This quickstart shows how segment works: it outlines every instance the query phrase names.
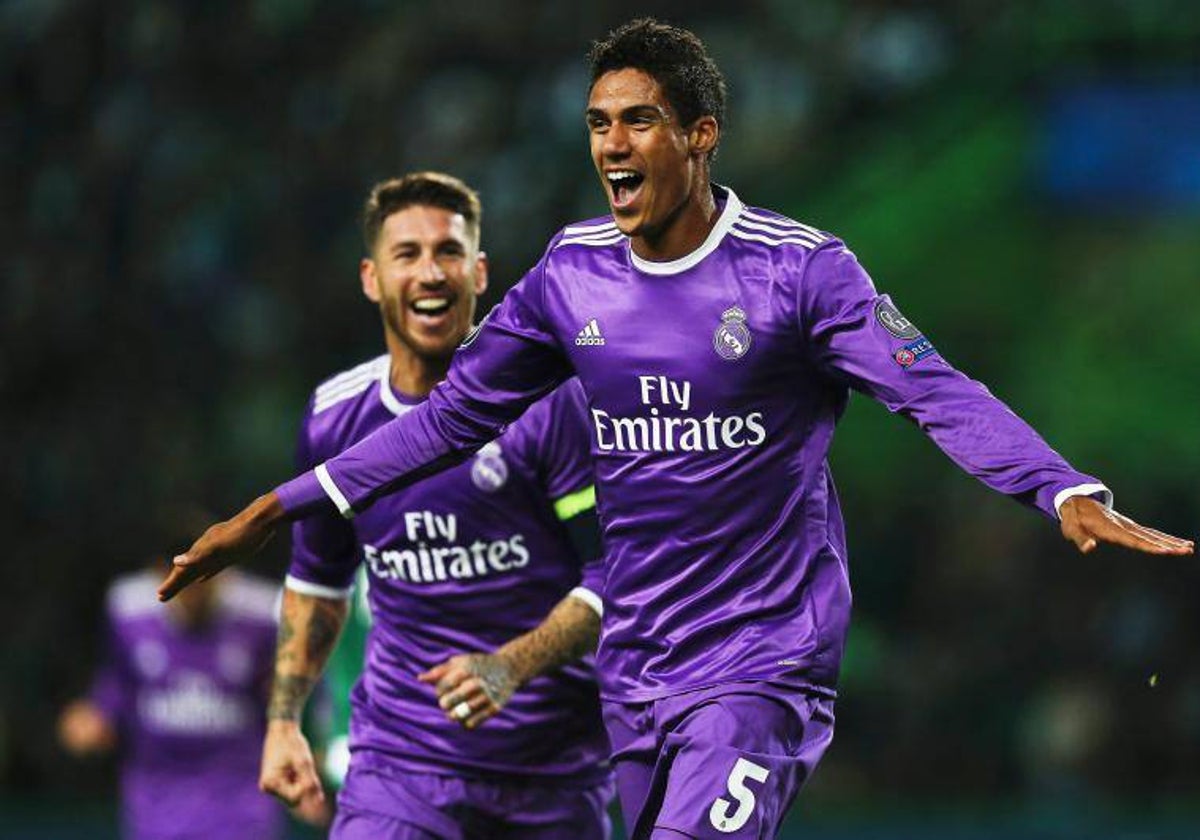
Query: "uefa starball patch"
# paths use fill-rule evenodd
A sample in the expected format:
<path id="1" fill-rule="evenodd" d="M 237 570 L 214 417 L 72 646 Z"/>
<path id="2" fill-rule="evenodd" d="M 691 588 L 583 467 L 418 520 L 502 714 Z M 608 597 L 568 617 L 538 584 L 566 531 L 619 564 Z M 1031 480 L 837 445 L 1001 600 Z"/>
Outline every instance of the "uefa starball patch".
<path id="1" fill-rule="evenodd" d="M 934 353 L 935 349 L 930 341 L 922 336 L 898 350 L 892 355 L 896 362 L 903 368 L 907 368 L 924 358 Z"/>

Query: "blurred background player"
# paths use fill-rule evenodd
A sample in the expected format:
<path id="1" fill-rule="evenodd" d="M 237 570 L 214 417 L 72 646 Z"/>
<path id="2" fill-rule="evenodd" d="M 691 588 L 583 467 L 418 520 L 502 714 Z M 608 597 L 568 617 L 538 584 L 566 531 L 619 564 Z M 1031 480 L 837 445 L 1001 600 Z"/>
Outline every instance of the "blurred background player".
<path id="1" fill-rule="evenodd" d="M 122 834 L 128 840 L 266 840 L 283 836 L 286 815 L 277 801 L 259 791 L 256 784 L 265 720 L 263 705 L 270 679 L 276 630 L 278 587 L 240 572 L 204 583 L 164 607 L 151 601 L 162 566 L 116 579 L 107 594 L 105 652 L 89 693 L 64 708 L 59 721 L 60 741 L 74 755 L 119 751 Z"/>
<path id="2" fill-rule="evenodd" d="M 337 838 L 606 838 L 611 830 L 605 807 L 613 794 L 592 666 L 570 663 L 595 649 L 601 611 L 598 561 L 583 565 L 570 530 L 595 545 L 594 499 L 584 406 L 578 383 L 569 382 L 527 413 L 469 461 L 382 500 L 365 515 L 349 520 L 332 510 L 298 524 L 286 587 L 260 785 L 292 804 L 321 797 L 312 757 L 297 723 L 306 698 L 323 670 L 346 619 L 355 571 L 364 564 L 373 621 L 367 640 L 365 668 L 351 695 L 350 760 L 331 834 Z M 366 203 L 363 225 L 367 252 L 360 269 L 364 295 L 379 306 L 389 353 L 331 378 L 316 389 L 304 419 L 299 446 L 299 464 L 308 470 L 425 400 L 471 327 L 478 295 L 487 287 L 487 262 L 479 247 L 481 210 L 477 195 L 459 180 L 439 173 L 418 173 L 375 185 Z M 352 641 L 347 653 L 352 663 L 361 655 Z"/>
<path id="3" fill-rule="evenodd" d="M 593 161 L 609 201 L 612 216 L 566 227 L 489 318 L 425 405 L 209 530 L 178 563 L 164 595 L 191 577 L 209 574 L 260 543 L 279 519 L 365 511 L 376 498 L 475 448 L 574 372 L 589 396 L 605 527 L 605 625 L 597 660 L 625 819 L 635 837 L 772 836 L 833 737 L 833 699 L 849 621 L 850 593 L 841 514 L 826 458 L 851 385 L 918 424 L 954 461 L 993 488 L 1059 522 L 1062 534 L 1086 554 L 1103 541 L 1162 556 L 1191 554 L 1193 543 L 1146 528 L 1111 510 L 1112 493 L 1095 478 L 1077 471 L 982 386 L 956 371 L 875 285 L 838 238 L 769 211 L 743 205 L 733 191 L 710 183 L 709 172 L 724 118 L 724 79 L 695 34 L 644 19 L 615 30 L 593 50 L 587 117 Z"/>

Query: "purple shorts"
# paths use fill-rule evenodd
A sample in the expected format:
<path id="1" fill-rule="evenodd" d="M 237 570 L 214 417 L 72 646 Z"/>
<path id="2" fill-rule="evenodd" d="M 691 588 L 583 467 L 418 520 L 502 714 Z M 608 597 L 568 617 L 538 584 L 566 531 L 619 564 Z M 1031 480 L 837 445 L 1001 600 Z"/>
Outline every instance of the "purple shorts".
<path id="1" fill-rule="evenodd" d="M 609 840 L 612 831 L 607 808 L 614 794 L 611 780 L 587 787 L 556 785 L 542 780 L 513 778 L 496 781 L 405 771 L 382 773 L 351 766 L 338 798 L 337 812 L 329 837 L 333 840 L 494 840 Z"/>
<path id="2" fill-rule="evenodd" d="M 680 835 L 695 838 L 775 838 L 788 809 L 833 739 L 833 699 L 803 689 L 769 682 L 741 682 L 692 691 L 644 703 L 604 702 L 603 714 L 611 738 L 618 793 L 631 840 Z"/>

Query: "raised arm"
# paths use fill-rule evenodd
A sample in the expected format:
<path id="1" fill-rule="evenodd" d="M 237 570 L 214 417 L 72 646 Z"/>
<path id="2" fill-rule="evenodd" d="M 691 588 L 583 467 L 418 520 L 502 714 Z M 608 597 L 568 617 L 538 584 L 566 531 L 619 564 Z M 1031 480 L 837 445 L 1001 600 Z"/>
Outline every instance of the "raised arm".
<path id="1" fill-rule="evenodd" d="M 348 614 L 348 599 L 323 597 L 301 593 L 287 587 L 284 592 L 278 635 L 274 678 L 268 706 L 268 726 L 265 740 L 259 786 L 262 791 L 275 795 L 291 807 L 314 798 L 323 799 L 324 795 L 310 747 L 301 730 L 300 721 L 306 702 L 324 670 Z"/>
<path id="2" fill-rule="evenodd" d="M 1097 478 L 1076 471 L 1030 427 L 982 385 L 955 370 L 937 352 L 932 343 L 898 311 L 887 296 L 879 295 L 852 253 L 836 241 L 809 256 L 798 284 L 798 317 L 816 365 L 831 376 L 842 380 L 918 424 L 953 461 L 990 487 L 1059 520 L 1063 535 L 1085 553 L 1102 541 L 1154 554 L 1191 554 L 1193 543 L 1146 528 L 1111 510 L 1112 494 Z"/>

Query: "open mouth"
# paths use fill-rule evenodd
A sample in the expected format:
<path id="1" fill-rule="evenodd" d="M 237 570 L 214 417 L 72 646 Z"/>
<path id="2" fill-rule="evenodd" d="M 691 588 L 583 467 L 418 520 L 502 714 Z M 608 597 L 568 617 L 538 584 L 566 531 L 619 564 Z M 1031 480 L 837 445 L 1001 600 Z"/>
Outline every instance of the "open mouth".
<path id="1" fill-rule="evenodd" d="M 628 207 L 636 197 L 646 178 L 643 174 L 633 170 L 610 170 L 605 173 L 605 177 L 610 187 L 613 206 L 618 209 Z"/>
<path id="2" fill-rule="evenodd" d="M 428 297 L 415 300 L 410 304 L 410 308 L 416 315 L 431 318 L 437 318 L 449 312 L 453 301 L 448 297 Z"/>

